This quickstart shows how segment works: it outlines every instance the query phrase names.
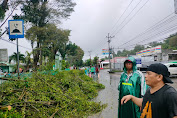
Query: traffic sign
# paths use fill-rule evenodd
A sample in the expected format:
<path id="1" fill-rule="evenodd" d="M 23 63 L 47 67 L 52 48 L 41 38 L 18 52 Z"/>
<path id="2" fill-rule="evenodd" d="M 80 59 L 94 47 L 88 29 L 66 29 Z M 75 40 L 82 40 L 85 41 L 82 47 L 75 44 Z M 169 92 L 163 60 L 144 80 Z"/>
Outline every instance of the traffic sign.
<path id="1" fill-rule="evenodd" d="M 9 27 L 9 39 L 14 38 L 24 38 L 24 21 L 22 20 L 10 20 L 8 21 Z"/>
<path id="2" fill-rule="evenodd" d="M 136 64 L 141 64 L 141 58 L 137 58 L 136 60 Z"/>

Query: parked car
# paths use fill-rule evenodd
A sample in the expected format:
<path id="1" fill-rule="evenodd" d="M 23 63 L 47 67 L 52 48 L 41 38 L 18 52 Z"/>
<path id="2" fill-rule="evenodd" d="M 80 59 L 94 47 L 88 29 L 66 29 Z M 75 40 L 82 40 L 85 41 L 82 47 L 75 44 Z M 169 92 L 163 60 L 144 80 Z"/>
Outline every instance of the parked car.
<path id="1" fill-rule="evenodd" d="M 167 63 L 163 64 L 166 65 L 170 73 L 170 75 L 177 75 L 177 62 L 169 62 L 171 63 Z"/>

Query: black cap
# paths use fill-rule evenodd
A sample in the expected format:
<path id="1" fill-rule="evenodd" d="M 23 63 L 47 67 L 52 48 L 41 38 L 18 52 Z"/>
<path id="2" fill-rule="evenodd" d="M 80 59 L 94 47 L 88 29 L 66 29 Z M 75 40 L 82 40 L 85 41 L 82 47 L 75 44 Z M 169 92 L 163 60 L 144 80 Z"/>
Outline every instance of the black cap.
<path id="1" fill-rule="evenodd" d="M 152 64 L 148 67 L 147 71 L 151 71 L 156 73 L 159 74 L 163 75 L 163 79 L 164 83 L 174 83 L 170 80 L 169 75 L 170 77 L 170 72 L 169 72 L 167 67 L 163 64 L 159 63 L 154 63 L 156 64 Z"/>

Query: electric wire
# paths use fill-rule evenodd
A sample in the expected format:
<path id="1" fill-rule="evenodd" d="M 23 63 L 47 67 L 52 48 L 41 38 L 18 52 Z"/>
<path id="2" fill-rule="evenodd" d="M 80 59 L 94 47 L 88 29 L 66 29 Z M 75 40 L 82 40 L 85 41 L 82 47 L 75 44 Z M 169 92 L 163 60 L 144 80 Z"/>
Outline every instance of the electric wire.
<path id="1" fill-rule="evenodd" d="M 1 38 L 1 40 L 5 41 L 12 44 L 17 45 L 16 43 L 8 41 L 8 40 Z M 32 49 L 19 45 L 18 46 L 29 50 L 33 50 Z"/>
<path id="2" fill-rule="evenodd" d="M 170 32 L 175 31 L 177 30 L 177 25 L 174 26 L 169 28 L 162 31 L 163 32 L 158 32 L 158 33 L 153 35 L 153 36 L 147 38 L 140 41 L 135 44 L 133 44 L 125 47 L 127 48 L 127 47 L 135 45 L 145 41 L 148 41 L 149 41 L 151 37 L 152 40 L 154 37 L 155 36 L 156 38 L 156 36 L 163 33 L 164 35 L 164 31 L 165 32 L 171 30 L 173 30 L 169 32 L 167 32 L 169 35 Z M 153 38 L 152 38 L 152 37 L 153 37 Z M 149 40 L 148 40 L 148 39 L 149 39 Z"/>
<path id="3" fill-rule="evenodd" d="M 112 35 L 116 35 L 128 24 L 137 14 L 148 2 L 150 0 L 148 0 L 143 4 L 142 8 L 141 6 L 139 10 L 138 8 L 138 10 L 129 20 L 126 24 L 121 27 L 121 29 L 117 30 L 119 31 Z"/>
<path id="4" fill-rule="evenodd" d="M 157 34 L 152 34 L 152 35 L 146 38 L 143 38 L 145 39 L 136 43 L 147 41 L 146 40 L 150 41 L 148 40 L 152 40 L 149 38 L 152 38 L 153 36 L 153 38 L 158 36 L 159 34 L 162 35 L 160 34 L 165 35 L 163 34 L 162 33 L 169 30 L 173 28 L 176 28 L 176 26 L 172 26 L 174 27 L 170 27 L 169 29 L 166 29 L 161 32 L 155 33 Z M 122 47 L 121 45 L 120 47 Z M 170 33 L 170 32 L 169 31 L 169 33 Z M 126 45 L 126 47 L 127 47 L 127 46 Z"/>
<path id="5" fill-rule="evenodd" d="M 124 11 L 118 19 L 111 29 L 112 31 L 114 28 L 120 20 L 127 10 L 130 6 L 132 4 L 133 0 L 131 0 L 131 1 Z"/>
<path id="6" fill-rule="evenodd" d="M 14 8 L 10 14 L 0 26 L 0 28 L 4 25 L 9 18 L 13 13 L 14 11 L 20 3 L 18 3 L 17 6 L 14 7 Z"/>
<path id="7" fill-rule="evenodd" d="M 137 43 L 140 43 L 146 41 L 150 41 L 151 40 L 155 38 L 153 37 L 157 37 L 159 35 L 164 34 L 165 31 L 166 33 L 167 34 L 173 32 L 171 31 L 176 31 L 177 29 L 177 25 L 174 26 L 170 27 L 169 27 L 165 29 L 163 29 L 163 31 L 157 33 L 147 38 L 146 38 L 143 40 L 131 45 L 127 46 L 123 48 L 119 47 L 118 49 L 125 49 L 126 47 L 126 49 L 130 47 L 133 47 L 137 45 Z M 165 39 L 161 39 L 159 40 L 154 40 L 157 41 L 163 40 Z M 146 43 L 148 44 L 150 42 Z M 168 31 L 168 32 L 167 33 L 167 31 Z"/>
<path id="8" fill-rule="evenodd" d="M 122 44 L 117 47 L 119 47 L 124 45 L 128 43 L 130 43 L 130 41 L 132 41 L 136 39 L 141 36 L 142 36 L 147 33 L 150 32 L 152 32 L 156 30 L 156 27 L 158 29 L 159 28 L 170 22 L 174 20 L 175 20 L 177 19 L 173 19 L 177 16 L 173 16 L 168 19 L 167 18 L 173 14 L 175 13 L 172 13 L 170 14 L 161 20 L 154 24 L 143 32 L 139 34 L 133 38 Z M 165 20 L 166 19 L 168 20 Z M 163 21 L 164 20 L 166 21 Z"/>
<path id="9" fill-rule="evenodd" d="M 141 2 L 143 0 L 140 0 L 133 9 L 132 11 L 131 9 L 131 11 L 128 15 L 123 21 L 122 23 L 121 22 L 119 26 L 128 18 L 129 14 L 130 16 L 131 14 L 137 7 Z M 117 25 L 118 22 L 125 13 L 131 4 L 132 4 L 133 0 L 129 3 L 129 4 L 125 10 L 116 23 Z M 102 41 L 102 38 L 99 42 L 99 45 Z M 112 29 L 116 26 L 114 25 Z M 116 31 L 116 30 L 115 29 L 115 31 Z"/>
<path id="10" fill-rule="evenodd" d="M 123 29 L 124 26 L 128 24 L 131 19 L 133 19 L 134 16 L 146 5 L 149 0 L 148 0 L 143 4 L 142 8 L 141 6 L 140 8 L 133 16 L 132 18 L 131 16 L 131 18 L 119 31 L 122 29 Z M 139 4 L 136 4 L 136 5 L 133 9 L 123 21 L 122 23 L 121 21 L 121 24 L 119 26 L 122 24 L 123 24 L 123 23 L 131 14 L 137 7 L 141 2 L 143 0 L 141 0 L 137 3 Z M 117 31 L 116 35 L 118 33 Z M 115 31 L 116 31 L 116 30 L 115 29 Z M 94 50 L 94 52 L 95 52 L 95 51 Z"/>
<path id="11" fill-rule="evenodd" d="M 175 18 L 175 16 L 170 17 L 172 14 L 174 14 L 174 13 L 169 14 L 168 16 L 166 16 L 166 17 L 156 23 L 156 24 L 153 25 L 149 28 L 148 29 L 141 33 L 137 36 L 132 39 L 130 39 L 133 40 L 136 39 L 137 37 L 142 36 L 144 34 L 150 31 L 153 31 L 153 29 L 155 29 L 155 28 L 160 28 L 161 27 L 164 26 L 164 22 L 165 24 L 171 22 L 172 20 L 176 20 L 174 19 Z M 127 44 L 130 40 L 123 44 L 121 45 L 124 45 Z M 120 50 L 121 49 L 120 46 L 118 46 Z M 94 51 L 95 52 L 98 50 L 98 47 L 97 50 Z M 168 17 L 170 17 L 169 19 L 167 19 Z M 165 20 L 166 18 L 167 20 Z M 162 25 L 160 26 L 160 25 Z M 165 20 L 165 21 L 164 21 Z M 168 22 L 167 22 L 168 21 Z M 106 43 L 105 44 L 106 44 Z M 100 45 L 101 46 L 101 45 Z"/>

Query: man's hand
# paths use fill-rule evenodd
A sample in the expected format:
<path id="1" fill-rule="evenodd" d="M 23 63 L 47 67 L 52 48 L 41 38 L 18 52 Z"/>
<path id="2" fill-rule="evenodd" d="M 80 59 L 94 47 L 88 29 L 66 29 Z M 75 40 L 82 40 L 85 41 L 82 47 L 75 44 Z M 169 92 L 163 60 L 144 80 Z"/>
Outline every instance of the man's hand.
<path id="1" fill-rule="evenodd" d="M 132 99 L 132 95 L 128 95 L 124 96 L 121 100 L 121 103 L 122 105 L 128 101 Z"/>
<path id="2" fill-rule="evenodd" d="M 142 107 L 143 98 L 138 98 L 131 95 L 127 95 L 125 96 L 121 99 L 121 103 L 122 105 L 126 103 L 127 103 L 127 101 L 131 100 L 131 101 L 137 105 L 137 106 Z"/>

